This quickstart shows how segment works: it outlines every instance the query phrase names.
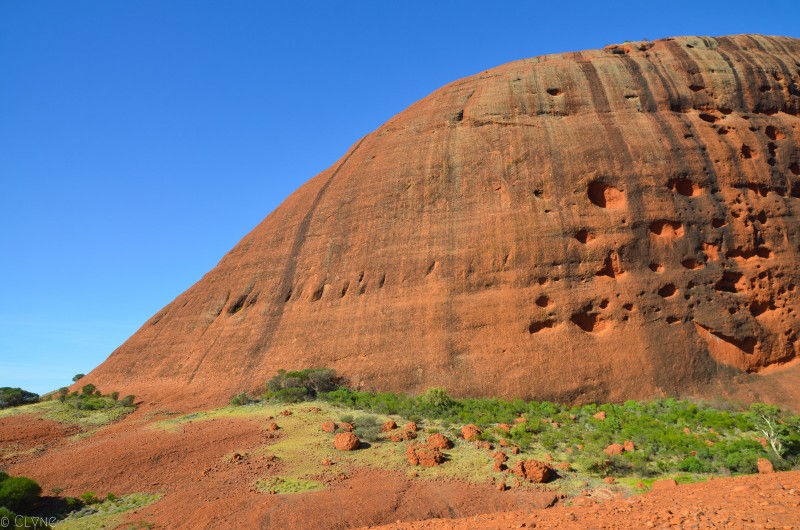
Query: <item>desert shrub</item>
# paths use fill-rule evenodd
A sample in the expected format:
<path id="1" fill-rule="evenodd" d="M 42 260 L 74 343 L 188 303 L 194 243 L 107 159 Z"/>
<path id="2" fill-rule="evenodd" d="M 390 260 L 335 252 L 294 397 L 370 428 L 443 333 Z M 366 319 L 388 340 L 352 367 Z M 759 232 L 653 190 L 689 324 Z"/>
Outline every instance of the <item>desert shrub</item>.
<path id="1" fill-rule="evenodd" d="M 80 495 L 80 499 L 84 504 L 88 505 L 97 504 L 103 501 L 99 498 L 98 498 L 95 492 L 91 491 L 87 491 Z"/>
<path id="2" fill-rule="evenodd" d="M 237 406 L 246 405 L 252 403 L 254 400 L 249 396 L 245 393 L 239 393 L 241 394 L 234 395 L 231 399 L 230 403 Z"/>
<path id="3" fill-rule="evenodd" d="M 110 393 L 109 396 L 114 402 L 118 401 L 119 397 L 119 392 L 115 391 L 114 391 Z"/>
<path id="4" fill-rule="evenodd" d="M 265 398 L 281 402 L 298 402 L 313 399 L 319 394 L 334 391 L 337 387 L 340 381 L 334 370 L 325 368 L 311 368 L 303 370 L 290 372 L 281 370 L 266 383 L 266 389 Z"/>
<path id="5" fill-rule="evenodd" d="M 94 394 L 97 389 L 95 385 L 90 383 L 85 385 L 82 388 L 82 394 L 86 396 L 90 396 Z"/>
<path id="6" fill-rule="evenodd" d="M 85 377 L 85 374 L 80 373 L 73 376 L 72 381 L 75 382 L 76 382 L 82 378 Z"/>
<path id="7" fill-rule="evenodd" d="M 377 416 L 369 415 L 363 415 L 354 419 L 355 433 L 359 438 L 370 442 L 374 442 L 378 440 L 381 432 L 382 424 Z"/>
<path id="8" fill-rule="evenodd" d="M 41 494 L 41 488 L 36 482 L 29 478 L 25 477 L 8 477 L 0 483 L 0 505 L 10 510 L 18 513 L 23 512 L 28 512 L 32 506 L 39 498 Z"/>
<path id="9" fill-rule="evenodd" d="M 0 409 L 27 404 L 34 403 L 39 400 L 39 395 L 31 392 L 26 391 L 20 388 L 2 387 L 0 390 Z"/>
<path id="10" fill-rule="evenodd" d="M 135 396 L 133 395 L 126 395 L 123 399 L 119 401 L 119 404 L 124 407 L 129 407 L 133 406 L 135 400 Z"/>

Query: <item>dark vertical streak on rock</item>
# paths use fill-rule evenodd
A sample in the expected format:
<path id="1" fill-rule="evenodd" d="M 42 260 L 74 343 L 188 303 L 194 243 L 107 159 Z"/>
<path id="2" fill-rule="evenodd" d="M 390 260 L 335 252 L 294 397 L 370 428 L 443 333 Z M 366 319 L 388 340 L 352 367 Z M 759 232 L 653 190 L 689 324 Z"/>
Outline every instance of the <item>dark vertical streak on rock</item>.
<path id="1" fill-rule="evenodd" d="M 314 214 L 326 191 L 342 168 L 358 150 L 364 140 L 362 137 L 342 160 L 325 183 L 321 186 L 304 217 L 299 224 L 292 245 L 288 254 L 288 259 L 281 276 L 281 281 L 271 303 L 272 311 L 267 315 L 261 338 L 255 347 L 251 348 L 250 354 L 246 362 L 249 366 L 254 363 L 258 355 L 268 351 L 275 332 L 279 326 L 285 311 L 286 302 L 284 300 L 287 292 L 294 282 L 299 254 L 304 243 Z M 207 355 L 213 348 L 217 340 L 217 336 L 202 355 L 188 380 L 188 384 L 192 382 Z"/>

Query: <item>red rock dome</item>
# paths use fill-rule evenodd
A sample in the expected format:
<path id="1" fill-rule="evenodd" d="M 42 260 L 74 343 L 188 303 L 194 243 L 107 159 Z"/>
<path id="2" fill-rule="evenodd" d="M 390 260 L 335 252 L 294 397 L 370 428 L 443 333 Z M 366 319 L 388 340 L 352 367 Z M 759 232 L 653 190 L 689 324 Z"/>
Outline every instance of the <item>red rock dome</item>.
<path id="1" fill-rule="evenodd" d="M 234 393 L 260 387 L 278 368 L 331 367 L 364 388 L 413 392 L 440 385 L 454 393 L 574 401 L 613 400 L 702 391 L 710 383 L 728 381 L 740 374 L 786 370 L 798 356 L 800 314 L 800 39 L 742 35 L 716 38 L 686 37 L 613 46 L 600 50 L 544 56 L 510 63 L 449 84 L 423 99 L 356 143 L 337 163 L 302 186 L 238 244 L 206 276 L 156 315 L 86 378 L 101 387 L 123 389 L 149 399 L 200 405 L 224 402 Z"/>

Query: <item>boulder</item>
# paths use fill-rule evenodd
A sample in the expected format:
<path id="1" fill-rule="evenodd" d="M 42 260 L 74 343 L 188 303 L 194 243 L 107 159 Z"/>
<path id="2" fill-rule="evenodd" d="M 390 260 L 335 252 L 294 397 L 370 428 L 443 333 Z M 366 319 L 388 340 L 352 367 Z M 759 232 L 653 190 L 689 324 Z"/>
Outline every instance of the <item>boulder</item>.
<path id="1" fill-rule="evenodd" d="M 389 420 L 383 424 L 382 428 L 382 432 L 388 432 L 397 429 L 397 425 L 395 421 L 391 420 Z"/>
<path id="2" fill-rule="evenodd" d="M 611 444 L 604 449 L 604 452 L 610 456 L 621 455 L 624 451 L 624 446 L 615 442 L 614 444 Z"/>
<path id="3" fill-rule="evenodd" d="M 512 469 L 511 472 L 520 477 L 535 483 L 545 483 L 550 481 L 555 475 L 551 466 L 545 462 L 534 460 L 519 461 Z"/>
<path id="4" fill-rule="evenodd" d="M 482 432 L 480 428 L 473 424 L 469 424 L 461 427 L 461 432 L 464 440 L 469 441 L 474 441 L 478 439 Z"/>
<path id="5" fill-rule="evenodd" d="M 335 434 L 334 445 L 335 449 L 342 451 L 352 451 L 358 449 L 361 443 L 358 437 L 351 432 L 343 432 Z"/>
<path id="6" fill-rule="evenodd" d="M 441 451 L 449 449 L 453 447 L 453 442 L 443 435 L 436 433 L 428 436 L 425 444 L 428 448 L 433 449 L 437 449 Z"/>
<path id="7" fill-rule="evenodd" d="M 406 450 L 406 456 L 408 463 L 415 466 L 432 467 L 440 465 L 444 460 L 443 454 L 437 449 L 428 447 L 415 442 L 410 444 L 409 444 Z"/>
<path id="8" fill-rule="evenodd" d="M 332 433 L 336 431 L 336 424 L 332 421 L 326 421 L 321 424 L 321 428 L 324 432 L 328 433 Z"/>

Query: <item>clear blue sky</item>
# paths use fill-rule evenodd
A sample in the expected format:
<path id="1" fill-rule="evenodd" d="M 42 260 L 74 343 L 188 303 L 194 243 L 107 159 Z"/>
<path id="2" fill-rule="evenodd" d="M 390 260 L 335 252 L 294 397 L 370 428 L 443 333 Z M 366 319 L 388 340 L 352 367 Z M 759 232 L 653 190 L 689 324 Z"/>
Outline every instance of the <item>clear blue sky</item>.
<path id="1" fill-rule="evenodd" d="M 359 138 L 443 84 L 512 60 L 549 53 L 601 47 L 616 42 L 693 34 L 760 33 L 800 37 L 800 1 L 679 1 L 663 2 L 374 2 L 162 1 L 53 1 L 7 0 L 0 2 L 0 315 L 0 386 L 18 386 L 40 393 L 68 384 L 73 374 L 91 370 L 153 314 L 206 273 L 242 237 L 302 183 L 333 163 Z"/>

